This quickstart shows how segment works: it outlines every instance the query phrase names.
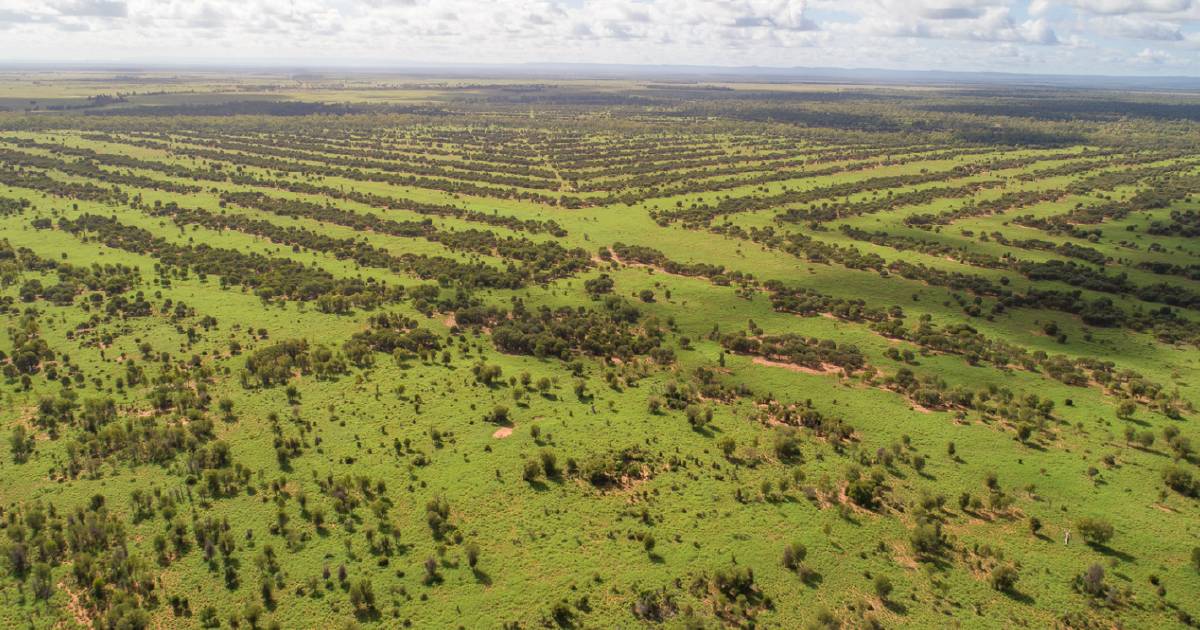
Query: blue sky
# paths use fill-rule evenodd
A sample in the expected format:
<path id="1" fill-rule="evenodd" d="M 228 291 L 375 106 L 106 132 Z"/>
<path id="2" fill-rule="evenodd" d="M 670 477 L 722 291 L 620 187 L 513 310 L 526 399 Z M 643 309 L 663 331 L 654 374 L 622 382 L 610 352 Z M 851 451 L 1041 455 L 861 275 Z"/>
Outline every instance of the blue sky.
<path id="1" fill-rule="evenodd" d="M 0 0 L 0 61 L 224 62 L 228 61 L 324 64 L 582 62 L 607 63 L 855 67 L 1088 74 L 1200 75 L 1200 0 L 173 0 Z"/>

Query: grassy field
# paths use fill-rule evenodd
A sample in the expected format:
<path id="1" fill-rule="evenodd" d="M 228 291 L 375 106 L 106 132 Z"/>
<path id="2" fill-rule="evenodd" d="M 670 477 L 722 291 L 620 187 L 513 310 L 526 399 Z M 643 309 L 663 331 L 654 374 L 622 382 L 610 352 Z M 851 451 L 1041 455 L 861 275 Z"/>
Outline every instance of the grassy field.
<path id="1" fill-rule="evenodd" d="M 7 333 L 0 341 L 0 626 L 37 628 L 246 627 L 586 628 L 667 627 L 1185 627 L 1200 624 L 1200 481 L 1195 405 L 1200 399 L 1200 156 L 1194 148 L 1198 120 L 1125 115 L 1121 94 L 1041 94 L 1049 105 L 976 115 L 971 106 L 1009 102 L 989 92 L 838 86 L 640 84 L 316 77 L 8 73 L 0 77 L 0 303 Z M 1051 105 L 1058 99 L 1092 99 L 1116 113 L 1062 121 Z"/>

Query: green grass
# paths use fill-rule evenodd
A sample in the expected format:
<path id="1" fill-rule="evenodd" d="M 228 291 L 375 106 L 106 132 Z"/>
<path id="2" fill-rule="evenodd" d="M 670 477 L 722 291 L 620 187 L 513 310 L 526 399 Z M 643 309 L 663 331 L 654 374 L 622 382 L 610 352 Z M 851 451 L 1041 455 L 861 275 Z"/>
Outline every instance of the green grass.
<path id="1" fill-rule="evenodd" d="M 998 368 L 886 338 L 864 323 L 776 312 L 761 284 L 741 295 L 732 287 L 636 265 L 600 263 L 570 278 L 508 291 L 441 286 L 446 298 L 460 289 L 492 307 L 600 308 L 583 284 L 605 272 L 641 314 L 638 329 L 659 323 L 676 362 L 579 356 L 578 363 L 499 352 L 490 328 L 457 330 L 447 311 L 424 315 L 407 299 L 378 309 L 406 315 L 440 337 L 451 361 L 375 357 L 375 364 L 326 380 L 297 375 L 290 381 L 300 398 L 289 404 L 284 388 L 243 388 L 238 380 L 248 354 L 287 338 L 340 349 L 376 313 L 327 314 L 307 302 L 262 300 L 246 288 L 173 272 L 162 282 L 157 253 L 122 250 L 33 222 L 99 213 L 179 245 L 205 245 L 302 263 L 338 278 L 364 278 L 415 288 L 420 279 L 232 230 L 179 227 L 132 204 L 106 204 L 0 185 L 0 198 L 28 199 L 30 208 L 0 217 L 0 237 L 47 260 L 82 266 L 119 263 L 141 269 L 140 292 L 158 308 L 167 299 L 195 308 L 186 318 L 108 316 L 103 297 L 85 311 L 86 290 L 69 306 L 19 297 L 26 281 L 58 282 L 52 270 L 13 270 L 1 288 L 7 329 L 34 308 L 44 340 L 86 374 L 79 398 L 113 397 L 123 421 L 147 414 L 151 385 L 117 388 L 129 359 L 156 377 L 158 360 L 143 358 L 140 345 L 212 368 L 211 398 L 232 400 L 235 421 L 222 420 L 215 404 L 203 412 L 252 479 L 232 497 L 207 499 L 185 452 L 162 464 L 135 465 L 108 455 L 93 474 L 60 475 L 79 427 L 67 427 L 56 440 L 38 429 L 31 459 L 17 464 L 7 444 L 16 425 L 32 427 L 39 398 L 61 390 L 41 373 L 1 383 L 0 548 L 11 549 L 20 526 L 6 521 L 40 500 L 67 514 L 100 496 L 126 528 L 130 554 L 143 560 L 159 585 L 156 598 L 140 601 L 154 627 L 199 627 L 200 610 L 212 605 L 223 625 L 261 599 L 258 554 L 270 544 L 282 570 L 260 626 L 341 627 L 356 618 L 337 568 L 372 582 L 376 609 L 356 621 L 366 627 L 481 627 L 553 625 L 552 606 L 564 600 L 579 627 L 639 627 L 631 608 L 641 593 L 665 589 L 678 604 L 667 616 L 666 627 L 734 625 L 714 612 L 717 601 L 688 588 L 698 576 L 736 566 L 752 568 L 756 585 L 772 604 L 753 612 L 760 627 L 805 627 L 825 609 L 851 627 L 871 617 L 890 627 L 1047 627 L 1082 618 L 1103 626 L 1168 627 L 1196 614 L 1200 577 L 1189 556 L 1200 539 L 1200 503 L 1165 488 L 1161 472 L 1174 458 L 1162 434 L 1167 426 L 1200 444 L 1190 410 L 1180 421 L 1140 404 L 1130 420 L 1116 417 L 1120 398 L 1098 386 L 1071 387 L 1039 372 Z M 1165 344 L 1146 331 L 1094 327 L 1065 311 L 1014 308 L 994 317 L 968 317 L 946 287 L 807 259 L 703 229 L 655 223 L 649 211 L 894 176 L 946 171 L 946 179 L 894 191 L 1005 179 L 970 199 L 1062 187 L 1109 167 L 1053 178 L 1037 174 L 1073 159 L 963 177 L 948 172 L 954 165 L 1086 149 L 1086 143 L 1050 148 L 989 147 L 988 152 L 935 161 L 921 156 L 954 147 L 939 136 L 893 143 L 895 164 L 757 183 L 773 166 L 717 177 L 672 158 L 653 158 L 658 143 L 674 137 L 697 149 L 718 148 L 735 164 L 761 164 L 762 155 L 783 150 L 802 156 L 840 147 L 776 123 L 643 121 L 620 107 L 606 123 L 600 106 L 579 106 L 579 129 L 523 117 L 493 103 L 491 109 L 426 120 L 397 115 L 319 121 L 239 117 L 218 131 L 219 119 L 56 117 L 39 130 L 19 115 L 0 119 L 3 135 L 192 167 L 190 157 L 127 144 L 137 131 L 187 134 L 185 146 L 203 147 L 205 134 L 285 147 L 292 132 L 368 149 L 396 132 L 397 166 L 437 141 L 449 165 L 471 153 L 537 150 L 551 166 L 585 154 L 591 165 L 558 169 L 581 181 L 635 185 L 636 176 L 591 174 L 645 162 L 605 155 L 619 145 L 637 148 L 661 170 L 684 170 L 689 192 L 571 209 L 514 198 L 500 185 L 494 198 L 293 171 L 280 176 L 248 164 L 241 171 L 268 179 L 263 186 L 172 178 L 151 169 L 132 171 L 157 182 L 202 186 L 194 196 L 122 186 L 148 206 L 161 201 L 218 212 L 221 192 L 251 191 L 324 203 L 326 198 L 283 189 L 301 182 L 558 223 L 568 235 L 518 235 L 595 253 L 617 242 L 655 248 L 676 262 L 712 264 L 878 307 L 902 306 L 907 325 L 968 323 L 983 335 L 1033 352 L 1103 360 L 1141 374 L 1189 403 L 1200 401 L 1200 357 L 1194 346 Z M 1147 234 L 1148 221 L 1199 208 L 1194 197 L 1098 225 L 1102 236 L 1089 242 L 1009 224 L 1014 215 L 1054 216 L 1096 197 L 1082 195 L 955 222 L 932 232 L 906 227 L 904 217 L 960 207 L 966 199 L 945 199 L 827 223 L 828 232 L 773 220 L 784 207 L 729 215 L 734 225 L 808 234 L 821 242 L 950 271 L 1012 281 L 1012 288 L 1074 289 L 916 252 L 852 241 L 836 229 L 842 223 L 1030 261 L 1060 260 L 1054 252 L 1006 247 L 980 234 L 1080 243 L 1113 258 L 1105 269 L 1141 284 L 1165 281 L 1195 292 L 1198 282 L 1134 269 L 1141 261 L 1189 262 L 1199 254 L 1192 239 Z M 906 367 L 886 355 L 891 347 L 915 353 L 910 369 L 972 390 L 991 386 L 1052 399 L 1055 412 L 1027 444 L 1016 438 L 1014 425 L 973 412 L 926 411 L 876 381 L 769 366 L 725 351 L 709 333 L 746 330 L 751 321 L 767 335 L 796 334 L 853 345 L 883 377 Z M 153 540 L 169 526 L 161 514 L 135 524 L 129 493 L 153 488 L 182 494 L 179 516 L 229 520 L 241 584 L 231 590 L 197 545 L 159 565 Z M 15 577 L 0 560 L 0 626 L 66 628 L 104 612 L 66 560 L 54 563 L 49 600 L 34 598 L 30 577 Z M 422 86 L 301 89 L 281 83 L 265 94 L 229 92 L 230 81 L 200 76 L 189 79 L 200 93 L 138 96 L 122 107 L 257 99 L 395 103 L 457 98 Z M 526 483 L 523 463 L 551 451 L 561 466 L 634 447 L 654 461 L 649 478 L 601 491 L 576 474 Z M 783 463 L 773 450 L 779 428 L 764 419 L 761 401 L 767 395 L 847 421 L 855 436 L 843 445 L 802 430 L 801 459 Z M 507 266 L 501 254 L 467 256 L 426 240 L 395 237 L 233 206 L 227 212 L 372 244 L 396 255 L 415 253 Z M 679 409 L 653 415 L 648 404 L 675 383 L 697 383 L 697 369 L 712 370 L 718 382 L 750 392 L 727 400 L 699 400 L 714 416 L 708 428 L 693 431 Z M 384 482 L 390 506 L 378 515 L 366 504 L 340 519 L 321 483 L 346 474 Z M 919 562 L 908 542 L 922 496 L 942 496 L 937 516 L 951 540 L 941 562 Z M 889 452 L 880 504 L 874 511 L 854 504 L 842 493 L 850 467 L 868 469 Z M 1076 590 L 1071 582 L 1092 564 L 1101 564 L 1120 595 L 1111 606 Z M 426 520 L 426 503 L 444 496 L 460 540 L 436 540 Z M 993 472 L 1012 505 L 1006 510 L 960 510 L 961 494 L 987 499 L 986 477 Z M 785 545 L 802 542 L 819 580 L 807 585 L 780 563 Z M 1082 517 L 1106 518 L 1117 531 L 1107 548 L 1084 545 L 1075 523 Z M 76 97 L 76 79 L 60 76 L 59 95 L 11 79 L 0 99 L 21 88 L 37 99 Z M 1021 574 L 1014 594 L 990 588 L 987 566 L 1011 562 Z M 286 469 L 277 461 L 271 414 L 283 433 L 304 446 Z M 550 392 L 516 398 L 509 378 L 552 379 Z M 500 439 L 484 415 L 498 404 L 510 408 L 512 435 Z M 339 208 L 413 221 L 422 215 L 330 199 Z M 519 233 L 452 218 L 434 218 L 438 229 Z M 471 374 L 476 362 L 501 366 L 502 382 L 488 388 Z M 1157 436 L 1151 449 L 1125 443 L 1126 426 Z M 1108 296 L 1127 312 L 1160 307 L 1129 296 Z M 872 590 L 875 575 L 887 576 L 896 587 L 886 604 Z M 396 532 L 390 556 L 369 550 L 388 527 Z M 435 558 L 441 583 L 422 583 L 425 559 Z M 482 550 L 477 572 L 465 565 L 468 543 Z M 171 596 L 187 597 L 191 616 L 172 613 Z M 304 516 L 320 506 L 328 518 L 322 530 Z M 1041 331 L 1052 320 L 1067 337 L 1062 344 Z M 1112 192 L 1118 199 L 1155 184 L 1141 182 Z M 471 181 L 467 172 L 450 168 L 440 181 Z M 294 540 L 271 530 L 283 512 Z M 83 138 L 97 128 L 113 135 L 111 142 Z M 49 169 L 56 182 L 90 181 Z M 1030 516 L 1043 522 L 1042 537 L 1029 533 Z M 732 459 L 720 452 L 725 438 L 737 445 Z M 6 364 L 14 343 L 5 335 L 0 341 Z M 656 542 L 651 555 L 638 538 L 650 533 Z M 149 417 L 166 424 L 179 416 L 166 411 Z M 918 453 L 928 462 L 919 473 L 910 462 Z M 606 372 L 627 378 L 611 387 Z M 590 395 L 575 396 L 577 377 Z"/>

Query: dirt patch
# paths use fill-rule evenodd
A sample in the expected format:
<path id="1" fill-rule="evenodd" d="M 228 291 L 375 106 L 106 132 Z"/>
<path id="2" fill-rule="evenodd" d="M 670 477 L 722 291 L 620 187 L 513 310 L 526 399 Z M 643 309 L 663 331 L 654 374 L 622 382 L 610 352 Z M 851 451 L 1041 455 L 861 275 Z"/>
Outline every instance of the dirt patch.
<path id="1" fill-rule="evenodd" d="M 934 411 L 917 403 L 911 403 L 912 409 L 915 411 L 926 414 L 930 414 Z"/>
<path id="2" fill-rule="evenodd" d="M 441 321 L 445 326 L 449 328 L 453 328 L 457 326 L 456 318 L 454 314 L 449 314 Z"/>
<path id="3" fill-rule="evenodd" d="M 88 628 L 93 628 L 93 622 L 88 612 L 81 603 L 79 594 L 69 589 L 64 582 L 58 582 L 57 587 L 62 590 L 68 595 L 69 599 L 66 607 L 73 617 L 78 625 Z"/>
<path id="4" fill-rule="evenodd" d="M 622 260 L 615 252 L 612 252 L 612 259 L 619 264 L 633 268 L 643 268 L 652 270 L 656 273 L 679 278 L 694 278 L 707 279 L 699 276 L 691 276 L 670 272 L 659 266 L 637 262 L 630 262 Z"/>
<path id="5" fill-rule="evenodd" d="M 823 375 L 840 374 L 842 368 L 828 364 L 823 364 L 822 369 L 817 369 L 784 362 L 770 360 L 763 357 L 755 357 L 752 362 L 757 365 L 783 368 L 792 371 L 815 375 Z"/>
<path id="6" fill-rule="evenodd" d="M 893 558 L 894 562 L 901 566 L 914 571 L 919 569 L 919 564 L 912 555 L 907 545 L 902 542 L 897 542 L 892 544 Z"/>
<path id="7" fill-rule="evenodd" d="M 492 437 L 496 439 L 503 439 L 507 438 L 511 436 L 513 432 L 513 427 L 500 427 L 494 433 L 493 431 Z"/>

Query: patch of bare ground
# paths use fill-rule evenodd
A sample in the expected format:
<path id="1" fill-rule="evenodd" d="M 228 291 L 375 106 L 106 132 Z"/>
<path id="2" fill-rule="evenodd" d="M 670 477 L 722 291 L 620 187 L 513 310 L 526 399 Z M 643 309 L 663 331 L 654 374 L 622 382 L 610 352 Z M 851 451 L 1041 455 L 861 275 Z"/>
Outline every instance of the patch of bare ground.
<path id="1" fill-rule="evenodd" d="M 507 438 L 511 436 L 513 432 L 513 427 L 506 427 L 500 427 L 493 432 L 492 437 L 495 439 L 503 439 Z"/>
<path id="2" fill-rule="evenodd" d="M 624 261 L 614 252 L 612 252 L 612 259 L 616 262 L 622 265 L 633 268 L 643 268 L 651 270 L 656 273 L 679 278 L 687 278 L 692 277 L 681 274 L 669 272 L 659 266 L 636 262 L 628 262 Z"/>
<path id="3" fill-rule="evenodd" d="M 80 597 L 78 593 L 71 590 L 66 586 L 65 582 L 58 582 L 57 587 L 65 592 L 68 596 L 68 601 L 66 608 L 78 625 L 87 628 L 94 628 L 93 622 L 88 612 L 80 601 Z"/>
<path id="4" fill-rule="evenodd" d="M 822 364 L 822 369 L 816 369 L 789 363 L 771 360 L 763 357 L 756 357 L 751 361 L 757 365 L 782 368 L 792 371 L 815 375 L 836 375 L 841 373 L 841 368 L 828 364 Z"/>
<path id="5" fill-rule="evenodd" d="M 895 563 L 910 570 L 917 570 L 919 567 L 917 560 L 913 557 L 907 544 L 901 541 L 892 543 L 893 555 L 893 559 Z"/>

